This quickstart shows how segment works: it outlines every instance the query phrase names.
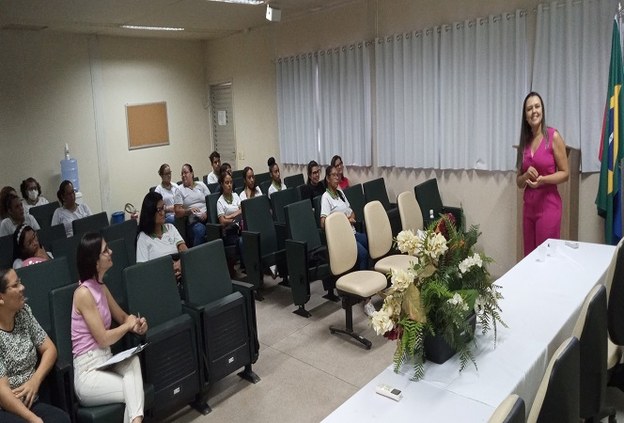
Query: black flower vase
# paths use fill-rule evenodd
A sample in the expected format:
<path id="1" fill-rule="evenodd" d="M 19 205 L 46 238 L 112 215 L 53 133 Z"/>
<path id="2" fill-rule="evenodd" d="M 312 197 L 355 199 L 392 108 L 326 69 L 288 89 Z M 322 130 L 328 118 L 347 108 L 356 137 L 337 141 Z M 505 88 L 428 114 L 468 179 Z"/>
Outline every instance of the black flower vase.
<path id="1" fill-rule="evenodd" d="M 439 334 L 434 336 L 426 335 L 424 339 L 424 351 L 426 360 L 438 364 L 442 364 L 458 352 L 452 347 L 448 343 L 442 335 Z M 476 314 L 472 313 L 467 317 L 469 325 L 472 328 L 471 333 L 465 333 L 461 335 L 466 337 L 466 342 L 468 342 L 474 333 L 476 325 Z"/>

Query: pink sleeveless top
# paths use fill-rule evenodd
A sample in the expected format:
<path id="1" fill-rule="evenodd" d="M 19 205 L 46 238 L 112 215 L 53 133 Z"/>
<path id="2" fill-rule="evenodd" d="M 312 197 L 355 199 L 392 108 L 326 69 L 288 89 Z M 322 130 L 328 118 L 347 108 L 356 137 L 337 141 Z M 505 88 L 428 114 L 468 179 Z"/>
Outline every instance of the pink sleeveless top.
<path id="1" fill-rule="evenodd" d="M 79 356 L 89 351 L 94 350 L 101 347 L 92 335 L 82 315 L 77 312 L 74 305 L 72 305 L 71 320 L 71 328 L 72 350 L 74 358 Z M 80 283 L 80 286 L 85 286 L 91 293 L 95 300 L 97 309 L 106 329 L 110 329 L 111 323 L 111 315 L 106 296 L 102 285 L 98 283 L 95 279 L 90 279 Z"/>

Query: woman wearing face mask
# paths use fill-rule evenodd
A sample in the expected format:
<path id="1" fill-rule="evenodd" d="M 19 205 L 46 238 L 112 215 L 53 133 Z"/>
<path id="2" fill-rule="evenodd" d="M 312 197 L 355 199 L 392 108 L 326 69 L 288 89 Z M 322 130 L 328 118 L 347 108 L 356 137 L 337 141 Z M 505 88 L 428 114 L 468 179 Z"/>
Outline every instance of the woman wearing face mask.
<path id="1" fill-rule="evenodd" d="M 243 171 L 244 181 L 245 186 L 243 190 L 240 194 L 240 200 L 243 201 L 243 200 L 263 195 L 262 192 L 255 182 L 255 177 L 253 169 L 250 167 L 245 167 Z"/>
<path id="2" fill-rule="evenodd" d="M 269 188 L 267 194 L 269 198 L 273 192 L 280 191 L 286 189 L 286 185 L 282 182 L 279 167 L 275 161 L 274 157 L 270 157 L 267 162 L 272 182 Z"/>
<path id="3" fill-rule="evenodd" d="M 41 187 L 39 183 L 34 178 L 30 177 L 24 180 L 23 180 L 20 186 L 20 189 L 23 199 L 24 212 L 29 213 L 30 208 L 42 205 L 48 204 L 49 202 L 46 198 L 41 195 Z"/>
<path id="4" fill-rule="evenodd" d="M 16 269 L 49 260 L 54 258 L 51 253 L 47 252 L 43 246 L 39 242 L 37 232 L 29 225 L 21 224 L 16 230 L 13 237 L 14 247 L 13 245 L 14 255 L 13 269 Z"/>
<path id="5" fill-rule="evenodd" d="M 9 235 L 13 235 L 18 226 L 24 223 L 39 231 L 40 227 L 34 216 L 25 213 L 22 201 L 16 195 L 10 194 L 6 197 L 4 206 L 5 206 L 8 212 L 8 217 L 2 220 L 0 224 L 0 236 Z"/>

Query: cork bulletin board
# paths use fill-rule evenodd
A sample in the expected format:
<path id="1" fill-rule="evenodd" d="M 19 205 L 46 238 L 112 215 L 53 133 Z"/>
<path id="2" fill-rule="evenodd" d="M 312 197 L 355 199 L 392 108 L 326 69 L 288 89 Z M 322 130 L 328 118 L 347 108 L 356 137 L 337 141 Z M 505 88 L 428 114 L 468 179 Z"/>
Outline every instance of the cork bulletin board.
<path id="1" fill-rule="evenodd" d="M 128 146 L 129 150 L 151 147 L 156 146 L 169 145 L 169 140 L 167 110 L 166 102 L 157 102 L 135 105 L 126 105 L 127 124 L 128 132 Z"/>

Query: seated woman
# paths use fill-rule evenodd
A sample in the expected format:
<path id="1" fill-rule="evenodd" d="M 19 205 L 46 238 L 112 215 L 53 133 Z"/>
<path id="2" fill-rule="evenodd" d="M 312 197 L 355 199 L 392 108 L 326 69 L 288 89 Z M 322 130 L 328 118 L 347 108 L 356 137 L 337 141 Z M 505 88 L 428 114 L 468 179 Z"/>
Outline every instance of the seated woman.
<path id="1" fill-rule="evenodd" d="M 243 190 L 240 194 L 241 201 L 258 196 L 264 195 L 260 189 L 255 183 L 255 177 L 253 169 L 248 166 L 243 169 L 244 183 L 245 185 Z"/>
<path id="2" fill-rule="evenodd" d="M 141 209 L 141 213 L 139 223 L 139 234 L 137 239 L 136 262 L 142 262 L 168 255 L 172 255 L 174 270 L 177 280 L 181 275 L 180 259 L 175 257 L 179 252 L 188 250 L 184 240 L 174 225 L 165 221 L 165 205 L 162 196 L 156 192 L 149 192 L 144 198 Z"/>
<path id="3" fill-rule="evenodd" d="M 274 157 L 270 157 L 267 162 L 272 182 L 269 187 L 267 195 L 270 197 L 273 192 L 280 191 L 286 189 L 286 185 L 282 182 L 279 167 L 275 161 Z"/>
<path id="4" fill-rule="evenodd" d="M 64 411 L 39 401 L 38 394 L 41 384 L 54 365 L 57 357 L 57 351 L 53 343 L 34 317 L 30 308 L 25 302 L 24 287 L 15 271 L 11 269 L 0 270 L 0 421 L 4 423 L 37 422 L 70 423 L 69 417 Z"/>
<path id="5" fill-rule="evenodd" d="M 33 216 L 25 213 L 22 201 L 16 195 L 10 194 L 5 198 L 5 207 L 8 212 L 8 217 L 4 219 L 0 223 L 0 236 L 13 235 L 17 227 L 22 224 L 26 224 L 30 226 L 35 230 L 39 230 L 40 228 L 39 224 Z"/>
<path id="6" fill-rule="evenodd" d="M 349 202 L 344 193 L 339 187 L 339 174 L 336 168 L 330 165 L 326 170 L 326 178 L 327 188 L 321 199 L 321 208 L 320 219 L 321 227 L 325 228 L 325 220 L 328 215 L 332 213 L 344 213 L 347 217 L 352 226 L 355 224 L 356 220 L 355 214 L 351 208 Z M 353 227 L 353 231 L 357 246 L 357 263 L 358 269 L 363 270 L 368 269 L 368 243 L 366 234 L 358 232 Z M 370 316 L 375 310 L 369 299 L 364 304 L 366 314 Z"/>
<path id="7" fill-rule="evenodd" d="M 217 201 L 217 216 L 223 230 L 223 240 L 225 246 L 232 245 L 236 245 L 238 256 L 242 259 L 241 250 L 242 252 L 241 244 L 242 240 L 240 236 L 242 214 L 240 197 L 233 191 L 233 183 L 232 176 L 226 172 L 220 172 L 219 181 L 222 194 Z M 234 269 L 235 257 L 228 257 L 228 265 L 231 277 L 235 279 L 236 273 Z"/>
<path id="8" fill-rule="evenodd" d="M 320 179 L 320 175 L 321 173 L 319 164 L 313 160 L 308 163 L 307 168 L 308 179 L 306 184 L 302 187 L 302 199 L 308 198 L 311 200 L 315 197 L 319 196 L 324 194 L 326 189 L 324 183 Z"/>
<path id="9" fill-rule="evenodd" d="M 18 196 L 17 192 L 13 187 L 9 186 L 4 186 L 0 191 L 0 220 L 5 218 L 8 217 L 8 211 L 5 205 L 8 195 L 12 194 L 13 195 Z"/>
<path id="10" fill-rule="evenodd" d="M 80 204 L 76 203 L 76 198 L 73 184 L 68 180 L 64 180 L 60 185 L 57 196 L 62 206 L 56 209 L 53 215 L 51 225 L 64 224 L 66 235 L 68 238 L 73 236 L 73 229 L 72 224 L 73 220 L 83 218 L 91 215 L 92 213 L 89 207 L 85 204 Z"/>
<path id="11" fill-rule="evenodd" d="M 14 233 L 13 239 L 14 247 L 13 246 L 14 256 L 13 269 L 16 269 L 49 260 L 53 258 L 52 254 L 46 251 L 44 247 L 39 242 L 37 233 L 30 225 L 23 224 L 18 227 Z"/>
<path id="12" fill-rule="evenodd" d="M 20 190 L 22 194 L 24 209 L 26 213 L 29 213 L 30 208 L 42 205 L 48 204 L 49 202 L 46 198 L 41 195 L 41 187 L 37 180 L 31 177 L 30 177 L 22 181 L 20 185 Z"/>
<path id="13" fill-rule="evenodd" d="M 182 184 L 179 188 L 182 200 L 182 205 L 176 206 L 175 211 L 177 217 L 181 217 L 188 216 L 188 226 L 187 228 L 192 235 L 192 247 L 206 242 L 206 231 L 205 224 L 207 220 L 207 209 L 205 197 L 210 194 L 210 190 L 203 182 L 194 180 L 194 174 L 192 166 L 187 163 L 182 166 L 181 177 L 182 175 Z"/>
<path id="14" fill-rule="evenodd" d="M 177 184 L 171 182 L 171 177 L 172 173 L 169 165 L 165 163 L 160 166 L 158 173 L 161 178 L 161 183 L 155 188 L 155 192 L 160 193 L 164 202 L 165 212 L 165 221 L 168 223 L 174 223 L 175 219 L 175 206 L 177 205 L 182 206 L 182 199 Z"/>
<path id="15" fill-rule="evenodd" d="M 112 251 L 99 233 L 87 233 L 82 236 L 77 253 L 77 262 L 80 281 L 74 293 L 71 315 L 71 332 L 74 369 L 74 385 L 76 394 L 82 406 L 94 406 L 112 403 L 126 403 L 124 421 L 136 423 L 143 421 L 144 394 L 141 368 L 138 356 L 134 356 L 104 370 L 95 370 L 94 367 L 108 360 L 112 355 L 110 347 L 118 341 L 127 333 L 144 334 L 148 328 L 146 319 L 126 314 L 120 307 L 103 281 L 106 271 L 112 267 Z M 111 320 L 117 322 L 118 326 L 111 329 Z"/>
<path id="16" fill-rule="evenodd" d="M 343 190 L 349 187 L 349 180 L 344 175 L 344 166 L 342 158 L 338 155 L 334 155 L 330 163 L 331 166 L 335 167 L 339 175 L 339 187 Z"/>

